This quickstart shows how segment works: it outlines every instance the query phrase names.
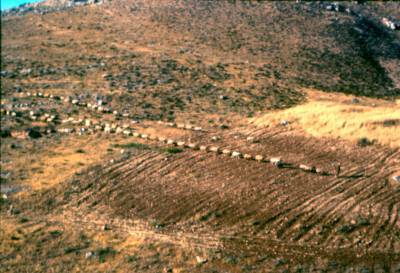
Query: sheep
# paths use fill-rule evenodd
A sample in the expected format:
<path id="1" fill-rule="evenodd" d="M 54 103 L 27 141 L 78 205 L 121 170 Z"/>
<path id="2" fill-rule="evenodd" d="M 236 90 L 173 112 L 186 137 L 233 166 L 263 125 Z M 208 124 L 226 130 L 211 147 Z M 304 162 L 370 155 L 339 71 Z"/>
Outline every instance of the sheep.
<path id="1" fill-rule="evenodd" d="M 227 155 L 231 155 L 232 151 L 231 153 L 231 150 L 227 149 L 223 149 L 222 152 L 222 154 Z"/>
<path id="2" fill-rule="evenodd" d="M 140 137 L 140 133 L 136 132 L 134 132 L 133 135 L 135 137 Z"/>
<path id="3" fill-rule="evenodd" d="M 167 142 L 168 145 L 173 145 L 177 143 L 172 139 L 168 139 Z"/>
<path id="4" fill-rule="evenodd" d="M 213 146 L 214 147 L 210 147 L 209 150 L 209 151 L 217 153 L 221 153 L 221 149 L 219 147 Z"/>
<path id="5" fill-rule="evenodd" d="M 196 131 L 202 131 L 202 128 L 200 127 L 194 127 L 193 130 Z"/>
<path id="6" fill-rule="evenodd" d="M 180 129 L 184 129 L 185 128 L 185 124 L 181 124 L 179 123 L 175 126 Z"/>
<path id="7" fill-rule="evenodd" d="M 185 127 L 185 129 L 190 130 L 192 130 L 193 126 L 189 124 L 186 124 Z"/>
<path id="8" fill-rule="evenodd" d="M 242 158 L 242 154 L 241 153 L 237 151 L 233 151 L 231 155 L 232 158 Z"/>
<path id="9" fill-rule="evenodd" d="M 264 161 L 264 157 L 261 155 L 257 155 L 253 158 L 257 161 L 260 162 Z"/>
<path id="10" fill-rule="evenodd" d="M 167 126 L 172 127 L 176 127 L 177 126 L 176 123 L 170 122 L 166 123 Z"/>
<path id="11" fill-rule="evenodd" d="M 214 136 L 210 139 L 213 141 L 217 141 L 220 140 L 220 137 L 216 136 Z"/>
<path id="12" fill-rule="evenodd" d="M 164 137 L 158 137 L 157 139 L 159 140 L 157 141 L 164 142 L 166 141 L 166 138 Z"/>
<path id="13" fill-rule="evenodd" d="M 146 134 L 141 134 L 140 137 L 144 139 L 148 139 L 148 135 Z"/>

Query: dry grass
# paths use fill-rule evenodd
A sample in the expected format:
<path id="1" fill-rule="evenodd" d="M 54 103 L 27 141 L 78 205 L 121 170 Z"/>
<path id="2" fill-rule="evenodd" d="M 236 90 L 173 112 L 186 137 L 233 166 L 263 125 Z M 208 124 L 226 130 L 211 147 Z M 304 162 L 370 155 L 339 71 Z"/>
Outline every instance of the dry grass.
<path id="1" fill-rule="evenodd" d="M 400 120 L 400 109 L 398 103 L 372 99 L 360 98 L 361 102 L 356 104 L 351 102 L 352 97 L 337 93 L 331 94 L 327 94 L 313 90 L 306 90 L 309 99 L 307 103 L 282 111 L 276 111 L 253 118 L 251 122 L 259 126 L 274 126 L 278 124 L 283 120 L 288 120 L 292 129 L 298 129 L 316 137 L 320 137 L 341 138 L 346 140 L 355 141 L 361 138 L 367 138 L 381 144 L 388 145 L 392 147 L 400 147 L 400 129 L 398 125 L 388 126 L 384 126 L 383 122 L 389 120 Z"/>

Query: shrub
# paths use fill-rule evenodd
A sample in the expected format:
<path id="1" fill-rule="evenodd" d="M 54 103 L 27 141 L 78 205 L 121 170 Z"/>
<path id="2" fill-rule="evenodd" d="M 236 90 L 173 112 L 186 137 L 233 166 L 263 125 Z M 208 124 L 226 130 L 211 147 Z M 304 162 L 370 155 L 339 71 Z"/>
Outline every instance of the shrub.
<path id="1" fill-rule="evenodd" d="M 11 137 L 11 131 L 8 129 L 2 129 L 0 132 L 0 137 L 3 138 Z"/>
<path id="2" fill-rule="evenodd" d="M 365 147 L 368 146 L 373 145 L 374 141 L 372 140 L 367 139 L 369 138 L 363 137 L 359 139 L 358 138 L 357 145 L 361 147 Z"/>
<path id="3" fill-rule="evenodd" d="M 166 152 L 171 154 L 175 154 L 179 153 L 183 151 L 183 149 L 175 147 L 169 147 L 171 148 L 167 148 L 166 151 Z"/>
<path id="4" fill-rule="evenodd" d="M 151 148 L 148 145 L 140 143 L 134 142 L 130 142 L 132 143 L 120 144 L 115 144 L 114 147 L 123 148 L 133 148 L 141 150 L 146 150 Z"/>

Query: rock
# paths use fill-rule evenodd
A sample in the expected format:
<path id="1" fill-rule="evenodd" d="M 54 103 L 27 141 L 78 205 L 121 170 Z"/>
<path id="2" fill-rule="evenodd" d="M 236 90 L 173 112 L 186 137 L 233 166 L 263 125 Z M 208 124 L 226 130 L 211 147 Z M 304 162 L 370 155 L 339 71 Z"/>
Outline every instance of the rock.
<path id="1" fill-rule="evenodd" d="M 214 146 L 212 147 L 211 148 L 210 146 L 209 151 L 217 153 L 220 153 L 221 151 L 222 150 L 218 147 Z M 200 148 L 201 150 L 201 145 Z"/>
<path id="2" fill-rule="evenodd" d="M 189 143 L 188 146 L 188 147 L 192 149 L 197 150 L 199 149 L 199 146 L 197 144 L 193 143 Z"/>
<path id="3" fill-rule="evenodd" d="M 354 98 L 350 101 L 354 104 L 356 104 L 360 103 L 360 100 L 358 98 Z"/>
<path id="4" fill-rule="evenodd" d="M 108 224 L 104 224 L 102 229 L 105 231 L 110 230 L 111 230 L 110 226 Z"/>
<path id="5" fill-rule="evenodd" d="M 213 141 L 217 141 L 220 140 L 220 137 L 216 136 L 214 136 L 210 139 Z"/>
<path id="6" fill-rule="evenodd" d="M 232 158 L 241 158 L 242 156 L 242 154 L 241 153 L 237 151 L 233 151 L 231 155 Z"/>
<path id="7" fill-rule="evenodd" d="M 123 134 L 127 136 L 130 136 L 132 134 L 131 130 L 127 130 L 127 129 L 123 131 Z"/>
<path id="8" fill-rule="evenodd" d="M 169 145 L 172 145 L 176 143 L 173 139 L 168 139 L 166 143 Z"/>
<path id="9" fill-rule="evenodd" d="M 400 183 L 400 175 L 394 175 L 392 178 L 394 181 Z"/>
<path id="10" fill-rule="evenodd" d="M 201 256 L 196 256 L 196 260 L 198 264 L 202 264 L 207 263 L 208 260 L 205 258 L 199 257 Z"/>
<path id="11" fill-rule="evenodd" d="M 199 148 L 199 150 L 203 151 L 207 151 L 207 146 L 203 145 L 202 144 Z"/>
<path id="12" fill-rule="evenodd" d="M 280 125 L 285 126 L 286 126 L 290 123 L 286 120 L 282 120 L 281 122 L 280 120 Z"/>
<path id="13" fill-rule="evenodd" d="M 255 142 L 255 138 L 251 136 L 250 136 L 246 138 L 247 141 L 253 143 Z"/>
<path id="14" fill-rule="evenodd" d="M 247 160 L 251 160 L 252 158 L 253 157 L 249 154 L 245 154 L 244 153 L 243 158 Z"/>
<path id="15" fill-rule="evenodd" d="M 279 157 L 275 157 L 277 158 L 271 158 L 270 161 L 272 164 L 278 167 L 282 166 L 283 162 L 281 158 Z"/>
<path id="16" fill-rule="evenodd" d="M 313 166 L 306 165 L 304 164 L 300 164 L 299 167 L 301 169 L 304 171 L 311 172 L 316 172 L 316 168 Z"/>
<path id="17" fill-rule="evenodd" d="M 93 256 L 93 252 L 89 251 L 90 252 L 86 252 L 85 255 L 85 259 L 88 259 L 92 257 Z"/>
<path id="18" fill-rule="evenodd" d="M 177 143 L 177 147 L 178 146 L 182 147 L 185 146 L 185 142 L 183 141 L 178 141 Z"/>

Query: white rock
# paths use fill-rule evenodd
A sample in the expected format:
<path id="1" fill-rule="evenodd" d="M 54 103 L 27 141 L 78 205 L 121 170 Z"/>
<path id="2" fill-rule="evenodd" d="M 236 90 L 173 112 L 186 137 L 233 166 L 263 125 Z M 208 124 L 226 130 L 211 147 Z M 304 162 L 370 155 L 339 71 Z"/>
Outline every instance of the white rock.
<path id="1" fill-rule="evenodd" d="M 232 158 L 241 158 L 242 156 L 242 154 L 241 153 L 237 151 L 233 151 L 231 155 Z"/>

